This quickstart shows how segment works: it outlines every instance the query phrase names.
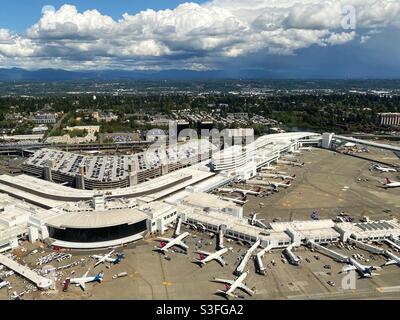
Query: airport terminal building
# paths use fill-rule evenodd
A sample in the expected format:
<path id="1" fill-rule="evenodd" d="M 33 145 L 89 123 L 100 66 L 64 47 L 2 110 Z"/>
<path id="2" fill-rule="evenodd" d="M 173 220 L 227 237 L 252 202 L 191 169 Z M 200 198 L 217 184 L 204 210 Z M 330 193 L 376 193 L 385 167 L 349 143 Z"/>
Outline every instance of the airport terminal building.
<path id="1" fill-rule="evenodd" d="M 78 249 L 104 248 L 131 243 L 152 234 L 161 234 L 170 228 L 179 215 L 188 226 L 212 232 L 222 230 L 226 237 L 254 244 L 260 238 L 262 247 L 270 246 L 282 248 L 292 244 L 300 245 L 308 240 L 323 244 L 351 237 L 364 240 L 379 237 L 399 237 L 400 225 L 395 221 L 373 225 L 337 224 L 331 220 L 279 222 L 268 224 L 266 229 L 251 225 L 243 215 L 243 208 L 230 201 L 208 193 L 236 179 L 250 179 L 263 167 L 276 162 L 281 156 L 292 152 L 304 145 L 321 144 L 321 136 L 315 133 L 299 132 L 263 136 L 246 146 L 235 146 L 219 151 L 207 140 L 194 140 L 177 148 L 149 151 L 149 161 L 140 161 L 145 154 L 106 157 L 86 156 L 48 149 L 39 150 L 26 161 L 24 169 L 27 174 L 16 176 L 0 175 L 0 188 L 2 192 L 0 202 L 0 249 L 7 250 L 17 246 L 19 238 L 26 237 L 32 241 L 41 240 L 54 246 Z"/>

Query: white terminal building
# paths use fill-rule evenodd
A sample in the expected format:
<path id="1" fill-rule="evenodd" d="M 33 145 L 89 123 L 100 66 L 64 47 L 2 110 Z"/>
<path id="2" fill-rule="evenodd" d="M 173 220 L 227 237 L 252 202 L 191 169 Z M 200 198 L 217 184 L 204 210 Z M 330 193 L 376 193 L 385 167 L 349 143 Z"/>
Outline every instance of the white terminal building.
<path id="1" fill-rule="evenodd" d="M 0 175 L 0 234 L 0 250 L 7 250 L 18 246 L 18 240 L 26 236 L 31 241 L 42 240 L 54 246 L 78 249 L 106 248 L 132 242 L 152 234 L 164 233 L 179 216 L 187 223 L 201 229 L 216 232 L 221 229 L 227 237 L 251 243 L 260 238 L 262 246 L 286 247 L 291 244 L 299 245 L 309 239 L 321 244 L 351 237 L 356 239 L 373 240 L 386 238 L 399 239 L 400 226 L 396 220 L 366 224 L 335 224 L 333 220 L 280 222 L 267 224 L 267 228 L 252 227 L 243 216 L 243 208 L 230 201 L 208 193 L 236 179 L 250 179 L 263 167 L 275 162 L 283 155 L 290 153 L 303 146 L 321 146 L 321 135 L 307 132 L 265 135 L 245 146 L 233 146 L 220 151 L 208 141 L 195 140 L 179 146 L 149 152 L 150 162 L 141 162 L 139 155 L 120 157 L 89 157 L 46 149 L 38 152 L 25 163 L 33 170 L 18 176 Z M 98 172 L 99 176 L 93 180 L 110 177 L 110 181 L 96 189 L 93 182 L 93 189 L 72 187 L 58 181 L 57 175 L 89 177 Z M 150 165 L 150 169 L 158 172 L 142 180 L 133 178 L 130 163 L 137 160 L 134 173 L 140 173 L 140 164 Z M 115 187 L 113 183 L 118 176 L 127 183 Z M 82 163 L 86 169 L 79 169 Z M 170 158 L 171 162 L 163 161 Z"/>

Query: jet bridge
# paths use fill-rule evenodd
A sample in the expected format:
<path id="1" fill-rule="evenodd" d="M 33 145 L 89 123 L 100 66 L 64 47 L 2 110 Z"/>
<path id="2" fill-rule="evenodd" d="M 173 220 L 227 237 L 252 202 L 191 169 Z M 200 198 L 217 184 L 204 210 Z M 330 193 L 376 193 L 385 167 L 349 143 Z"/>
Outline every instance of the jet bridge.
<path id="1" fill-rule="evenodd" d="M 400 152 L 400 147 L 394 146 L 396 145 L 391 145 L 373 142 L 371 141 L 354 138 L 335 134 L 334 136 L 333 134 L 333 139 L 337 139 L 343 141 L 351 142 L 357 144 L 365 145 L 371 147 L 387 150 L 395 152 Z"/>
<path id="2" fill-rule="evenodd" d="M 390 240 L 396 244 L 400 246 L 400 240 L 394 236 L 392 235 L 391 234 Z"/>
<path id="3" fill-rule="evenodd" d="M 347 263 L 349 258 L 348 257 L 329 249 L 314 242 L 313 240 L 307 239 L 306 242 L 307 246 L 308 244 L 310 248 L 314 249 L 323 254 L 330 257 L 335 260 L 343 263 Z"/>
<path id="4" fill-rule="evenodd" d="M 182 217 L 179 216 L 177 219 L 175 229 L 174 234 L 176 237 L 180 235 L 181 233 Z"/>
<path id="5" fill-rule="evenodd" d="M 263 263 L 262 258 L 265 254 L 266 253 L 272 249 L 273 249 L 273 245 L 271 244 L 265 248 L 258 252 L 256 256 L 256 261 L 255 259 L 257 266 L 257 273 L 262 274 L 260 275 L 265 275 L 265 272 L 266 268 L 265 268 Z"/>
<path id="6" fill-rule="evenodd" d="M 53 282 L 53 281 L 47 278 L 41 276 L 33 271 L 29 268 L 20 264 L 17 262 L 5 256 L 0 254 L 0 263 L 9 269 L 13 270 L 16 273 L 20 275 L 28 280 L 32 282 L 40 289 L 44 289 L 44 290 L 48 289 L 52 286 Z"/>
<path id="7" fill-rule="evenodd" d="M 243 258 L 237 267 L 235 271 L 236 276 L 237 275 L 241 275 L 244 271 L 245 267 L 253 253 L 258 247 L 261 243 L 261 241 L 262 240 L 258 239 L 249 250 L 248 250 Z"/>
<path id="8" fill-rule="evenodd" d="M 298 265 L 300 264 L 300 260 L 292 251 L 292 250 L 295 245 L 294 243 L 285 248 L 284 253 L 288 259 L 289 263 L 290 263 L 297 266 Z"/>
<path id="9" fill-rule="evenodd" d="M 219 227 L 218 238 L 218 250 L 220 250 L 224 248 L 225 248 L 224 243 L 224 231 L 222 227 L 222 226 Z"/>
<path id="10" fill-rule="evenodd" d="M 393 248 L 394 248 L 400 251 L 400 245 L 388 239 L 385 239 L 384 242 L 386 243 Z"/>
<path id="11" fill-rule="evenodd" d="M 360 248 L 375 254 L 378 254 L 383 255 L 387 258 L 391 260 L 395 261 L 395 263 L 399 263 L 397 262 L 400 261 L 400 258 L 393 253 L 387 250 L 384 250 L 380 248 L 374 246 L 349 238 L 349 242 Z M 388 241 L 392 242 L 389 240 L 388 240 Z"/>
<path id="12" fill-rule="evenodd" d="M 354 245 L 359 248 L 375 254 L 383 254 L 384 252 L 384 250 L 380 248 L 374 246 L 351 238 L 347 238 L 349 243 Z"/>

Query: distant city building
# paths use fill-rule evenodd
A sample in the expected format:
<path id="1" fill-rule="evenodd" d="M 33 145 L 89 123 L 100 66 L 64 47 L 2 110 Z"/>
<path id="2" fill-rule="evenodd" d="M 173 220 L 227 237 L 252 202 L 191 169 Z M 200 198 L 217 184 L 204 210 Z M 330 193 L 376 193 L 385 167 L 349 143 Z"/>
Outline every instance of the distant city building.
<path id="1" fill-rule="evenodd" d="M 13 132 L 15 130 L 12 128 L 0 128 L 0 134 L 9 134 Z"/>
<path id="2" fill-rule="evenodd" d="M 169 124 L 171 120 L 167 118 L 153 118 L 153 120 L 151 122 L 152 125 L 163 126 L 169 126 Z"/>
<path id="3" fill-rule="evenodd" d="M 228 119 L 248 119 L 248 113 L 228 113 L 227 116 Z"/>
<path id="4" fill-rule="evenodd" d="M 43 133 L 47 132 L 49 128 L 46 126 L 37 126 L 39 127 L 35 127 L 32 129 L 32 133 L 35 134 Z"/>
<path id="5" fill-rule="evenodd" d="M 378 117 L 380 125 L 383 126 L 393 127 L 394 126 L 400 126 L 400 113 L 378 113 Z"/>
<path id="6" fill-rule="evenodd" d="M 35 124 L 55 124 L 57 121 L 59 117 L 60 116 L 56 113 L 38 113 L 40 114 L 36 114 L 32 120 Z"/>
<path id="7" fill-rule="evenodd" d="M 25 117 L 20 113 L 9 113 L 5 115 L 5 120 L 14 121 L 21 120 Z"/>
<path id="8" fill-rule="evenodd" d="M 118 116 L 111 112 L 105 113 L 101 113 L 97 111 L 96 111 L 92 113 L 92 117 L 97 120 L 97 122 L 103 121 L 108 123 L 109 122 L 116 121 L 118 120 Z"/>

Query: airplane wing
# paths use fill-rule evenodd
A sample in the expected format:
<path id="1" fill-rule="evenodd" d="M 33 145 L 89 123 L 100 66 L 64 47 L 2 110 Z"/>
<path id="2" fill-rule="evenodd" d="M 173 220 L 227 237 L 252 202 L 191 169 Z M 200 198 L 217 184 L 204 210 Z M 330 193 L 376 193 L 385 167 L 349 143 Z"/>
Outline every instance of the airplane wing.
<path id="1" fill-rule="evenodd" d="M 348 266 L 343 268 L 342 271 L 343 272 L 351 271 L 352 270 L 356 270 L 357 268 L 355 266 L 351 265 Z"/>
<path id="2" fill-rule="evenodd" d="M 249 288 L 244 284 L 240 284 L 239 286 L 238 284 L 238 288 L 239 288 L 244 291 L 250 295 L 253 295 L 255 292 Z"/>
<path id="3" fill-rule="evenodd" d="M 106 258 L 107 260 L 107 258 L 111 257 L 112 253 L 113 254 L 115 250 L 113 250 L 105 256 Z"/>
<path id="4" fill-rule="evenodd" d="M 179 246 L 185 249 L 186 250 L 190 249 L 189 248 L 186 244 L 181 241 L 178 242 L 174 244 L 178 246 Z"/>
<path id="5" fill-rule="evenodd" d="M 200 254 L 205 256 L 209 256 L 211 253 L 204 251 L 199 250 L 194 253 Z"/>
<path id="6" fill-rule="evenodd" d="M 223 279 L 216 278 L 212 280 L 215 282 L 218 282 L 230 285 L 230 286 L 233 285 L 233 284 L 235 281 Z"/>
<path id="7" fill-rule="evenodd" d="M 103 256 L 96 255 L 92 255 L 92 259 L 93 258 L 98 260 L 103 258 Z"/>
<path id="8" fill-rule="evenodd" d="M 87 277 L 88 274 L 90 270 L 89 270 L 83 275 L 82 279 L 83 278 Z"/>
<path id="9" fill-rule="evenodd" d="M 95 263 L 94 267 L 98 266 L 99 265 L 107 259 L 104 257 L 100 257 L 98 261 Z M 83 276 L 86 277 L 86 276 L 87 275 Z"/>
<path id="10" fill-rule="evenodd" d="M 165 238 L 159 237 L 155 239 L 156 241 L 165 242 L 170 242 L 174 239 L 170 238 Z"/>
<path id="11" fill-rule="evenodd" d="M 219 264 L 220 262 L 221 266 L 224 266 L 225 264 L 225 262 L 221 256 L 217 257 L 215 259 Z"/>
<path id="12" fill-rule="evenodd" d="M 109 262 L 113 262 L 116 260 L 113 258 L 108 257 L 104 260 L 106 261 Z"/>
<path id="13" fill-rule="evenodd" d="M 78 283 L 81 288 L 85 291 L 86 289 L 85 282 L 81 281 L 83 282 L 80 282 Z"/>

